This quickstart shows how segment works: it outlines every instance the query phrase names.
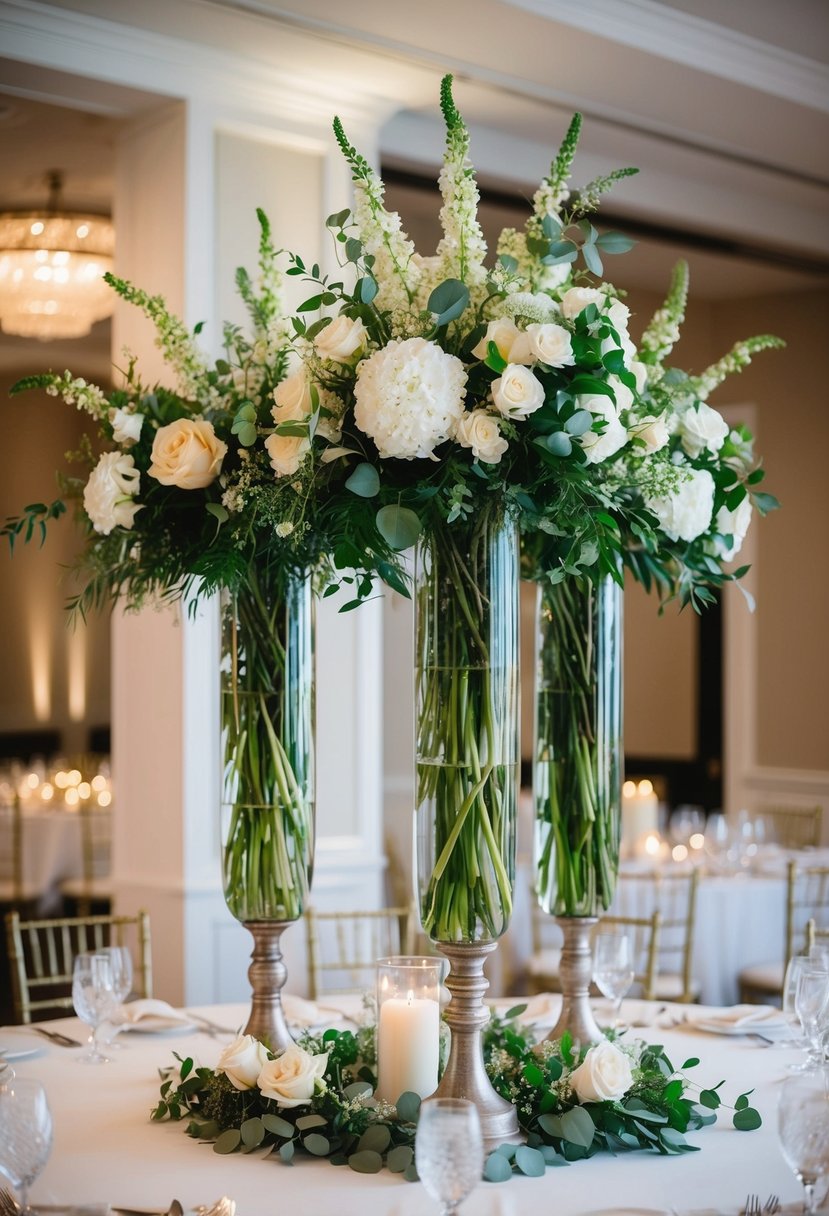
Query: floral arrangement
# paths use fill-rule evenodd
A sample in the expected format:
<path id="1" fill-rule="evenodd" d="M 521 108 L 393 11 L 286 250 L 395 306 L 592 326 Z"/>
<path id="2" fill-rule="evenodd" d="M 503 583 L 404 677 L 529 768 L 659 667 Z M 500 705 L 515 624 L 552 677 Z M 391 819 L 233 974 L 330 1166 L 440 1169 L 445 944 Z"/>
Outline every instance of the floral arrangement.
<path id="1" fill-rule="evenodd" d="M 153 1120 L 188 1120 L 187 1134 L 211 1143 L 218 1153 L 264 1149 L 289 1164 L 299 1150 L 367 1174 L 386 1167 L 410 1180 L 417 1180 L 413 1151 L 420 1101 L 416 1094 L 402 1094 L 395 1105 L 373 1098 L 376 1083 L 373 1027 L 364 1027 L 356 1033 L 327 1030 L 320 1036 L 307 1035 L 275 1058 L 262 1043 L 244 1034 L 225 1047 L 215 1069 L 195 1068 L 192 1059 L 178 1060 L 178 1067 L 165 1073 Z M 615 1153 L 641 1149 L 666 1155 L 698 1150 L 684 1134 L 714 1123 L 722 1103 L 718 1087 L 700 1090 L 696 1101 L 684 1071 L 700 1063 L 696 1058 L 688 1059 L 677 1072 L 659 1046 L 608 1039 L 579 1050 L 568 1037 L 535 1045 L 517 1021 L 526 1006 L 517 1006 L 501 1017 L 494 1013 L 483 1037 L 486 1069 L 497 1091 L 515 1105 L 526 1145 L 502 1145 L 486 1159 L 484 1177 L 491 1182 L 505 1181 L 515 1171 L 533 1176 L 543 1174 L 548 1165 L 565 1165 L 603 1151 Z M 762 1125 L 760 1116 L 743 1093 L 734 1102 L 733 1125 L 739 1130 L 750 1131 Z"/>

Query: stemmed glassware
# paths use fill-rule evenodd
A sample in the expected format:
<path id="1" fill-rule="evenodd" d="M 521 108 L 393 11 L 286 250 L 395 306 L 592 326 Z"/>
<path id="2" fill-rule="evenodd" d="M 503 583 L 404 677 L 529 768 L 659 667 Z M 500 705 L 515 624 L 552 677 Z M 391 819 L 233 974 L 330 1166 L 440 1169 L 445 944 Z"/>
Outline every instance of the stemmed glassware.
<path id="1" fill-rule="evenodd" d="M 829 973 L 825 970 L 817 967 L 807 959 L 806 965 L 800 969 L 796 984 L 795 995 L 795 1009 L 801 1024 L 807 1045 L 807 1059 L 802 1069 L 811 1069 L 823 1063 L 823 1032 L 822 1019 L 829 1002 Z M 791 1071 L 801 1071 L 795 1067 Z"/>
<path id="2" fill-rule="evenodd" d="M 623 933 L 599 933 L 594 940 L 593 979 L 602 994 L 613 1002 L 613 1027 L 618 1026 L 622 1000 L 633 983 L 634 975 L 632 944 L 630 937 Z"/>
<path id="3" fill-rule="evenodd" d="M 813 1213 L 817 1210 L 814 1191 L 818 1180 L 829 1171 L 829 1076 L 825 1066 L 785 1078 L 781 1092 L 778 1107 L 778 1133 L 784 1157 L 804 1188 L 804 1213 Z"/>
<path id="4" fill-rule="evenodd" d="M 101 952 L 79 954 L 74 961 L 72 993 L 74 1007 L 77 1014 L 93 1031 L 89 1050 L 80 1057 L 80 1062 L 87 1064 L 109 1063 L 109 1058 L 101 1052 L 98 1037 L 99 1029 L 118 1004 L 111 956 L 102 950 Z"/>
<path id="5" fill-rule="evenodd" d="M 441 1205 L 441 1216 L 452 1216 L 462 1201 L 474 1188 L 481 1179 L 484 1158 L 483 1141 L 477 1108 L 468 1100 L 449 1098 L 431 1098 L 423 1103 L 420 1110 L 415 1147 L 415 1157 L 418 1174 L 428 1194 Z"/>
<path id="6" fill-rule="evenodd" d="M 32 1079 L 12 1077 L 0 1087 L 0 1169 L 20 1196 L 22 1213 L 33 1213 L 28 1203 L 28 1190 L 45 1166 L 51 1150 L 53 1135 L 52 1118 L 45 1091 L 41 1083 Z"/>
<path id="7" fill-rule="evenodd" d="M 110 946 L 99 952 L 105 954 L 110 958 L 113 976 L 113 990 L 115 998 L 115 1008 L 123 1003 L 132 991 L 133 973 L 132 955 L 128 947 L 122 946 Z M 112 1027 L 112 1032 L 106 1043 L 109 1049 L 122 1050 L 123 1045 L 115 1040 L 121 1025 Z"/>

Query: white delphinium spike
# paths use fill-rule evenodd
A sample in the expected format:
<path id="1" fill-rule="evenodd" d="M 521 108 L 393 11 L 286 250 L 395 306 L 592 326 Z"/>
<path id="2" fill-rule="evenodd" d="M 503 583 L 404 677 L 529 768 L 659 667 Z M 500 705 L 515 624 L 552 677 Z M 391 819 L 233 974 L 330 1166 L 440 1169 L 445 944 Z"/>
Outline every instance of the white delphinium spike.
<path id="1" fill-rule="evenodd" d="M 469 134 L 452 96 L 452 76 L 446 75 L 441 82 L 441 106 L 446 126 L 446 147 L 439 182 L 443 203 L 440 218 L 444 234 L 437 249 L 436 283 L 452 278 L 463 282 L 473 291 L 484 284 L 486 277 L 484 264 L 487 248 L 477 217 L 479 195 L 473 168 L 468 158 Z"/>
<path id="2" fill-rule="evenodd" d="M 162 296 L 151 296 L 145 291 L 124 280 L 107 273 L 104 277 L 121 298 L 141 309 L 154 325 L 156 330 L 156 344 L 164 354 L 165 360 L 175 373 L 183 397 L 197 400 L 204 392 L 208 371 L 206 360 L 191 334 L 179 318 L 170 313 Z"/>
<path id="3" fill-rule="evenodd" d="M 686 260 L 680 260 L 674 267 L 668 294 L 662 307 L 656 311 L 643 334 L 639 344 L 639 360 L 648 367 L 648 380 L 655 384 L 664 374 L 663 363 L 680 337 L 680 328 L 684 320 L 689 286 L 689 269 Z"/>
<path id="4" fill-rule="evenodd" d="M 700 399 L 704 401 L 712 391 L 722 383 L 728 375 L 739 372 L 749 365 L 754 354 L 767 349 L 778 349 L 785 346 L 785 341 L 772 335 L 759 335 L 736 343 L 729 352 L 718 361 L 709 367 L 699 377 L 692 377 L 690 382 Z"/>

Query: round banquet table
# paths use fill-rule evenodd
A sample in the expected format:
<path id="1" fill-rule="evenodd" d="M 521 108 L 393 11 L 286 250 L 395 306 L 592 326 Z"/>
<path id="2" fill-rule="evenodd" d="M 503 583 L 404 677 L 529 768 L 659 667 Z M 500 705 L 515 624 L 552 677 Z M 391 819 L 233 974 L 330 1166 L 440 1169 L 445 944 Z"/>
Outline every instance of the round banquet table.
<path id="1" fill-rule="evenodd" d="M 81 818 L 78 813 L 61 809 L 23 810 L 21 817 L 23 884 L 25 890 L 37 892 L 40 912 L 46 913 L 52 910 L 60 881 L 81 878 L 83 874 L 83 863 Z"/>
<path id="2" fill-rule="evenodd" d="M 78 1064 L 78 1050 L 53 1046 L 24 1027 L 0 1028 L 0 1045 L 8 1050 L 37 1047 L 38 1055 L 14 1063 L 18 1075 L 39 1078 L 47 1088 L 56 1126 L 51 1160 L 32 1190 L 32 1203 L 104 1204 L 164 1213 L 175 1196 L 187 1210 L 227 1195 L 236 1200 L 238 1216 L 424 1216 L 437 1210 L 418 1183 L 408 1183 L 386 1171 L 371 1177 L 301 1155 L 291 1167 L 256 1154 L 223 1156 L 185 1135 L 183 1123 L 151 1123 L 148 1115 L 158 1096 L 158 1068 L 172 1061 L 172 1052 L 194 1056 L 198 1064 L 213 1065 L 228 1036 L 210 1037 L 205 1031 L 180 1029 L 162 1034 L 127 1032 L 112 1064 L 96 1067 Z M 725 1077 L 724 1102 L 753 1087 L 753 1100 L 764 1118 L 763 1128 L 747 1134 L 735 1131 L 726 1112 L 717 1124 L 690 1137 L 702 1151 L 667 1157 L 638 1152 L 613 1157 L 605 1153 L 534 1179 L 517 1176 L 505 1184 L 480 1184 L 460 1209 L 462 1216 L 533 1216 L 542 1211 L 562 1216 L 582 1216 L 589 1213 L 639 1214 L 738 1213 L 749 1190 L 763 1197 L 776 1193 L 786 1205 L 799 1200 L 799 1186 L 782 1157 L 777 1139 L 775 1109 L 780 1083 L 797 1052 L 792 1048 L 762 1048 L 745 1038 L 714 1036 L 679 1025 L 670 1029 L 646 1028 L 633 1032 L 649 1040 L 663 1042 L 675 1065 L 696 1054 L 703 1061 L 692 1073 L 702 1085 L 715 1085 Z M 225 1028 L 241 1024 L 248 1010 L 240 1005 L 197 1009 Z M 86 1030 L 73 1018 L 47 1024 L 81 1038 Z M 548 997 L 551 1018 L 558 998 Z M 343 1009 L 350 998 L 338 998 Z"/>

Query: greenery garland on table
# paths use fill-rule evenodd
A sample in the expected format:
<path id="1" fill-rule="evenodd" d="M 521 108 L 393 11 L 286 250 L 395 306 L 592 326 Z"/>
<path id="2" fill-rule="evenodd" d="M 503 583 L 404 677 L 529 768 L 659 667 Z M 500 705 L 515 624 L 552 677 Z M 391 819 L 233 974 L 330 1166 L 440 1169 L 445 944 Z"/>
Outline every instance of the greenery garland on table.
<path id="1" fill-rule="evenodd" d="M 188 1119 L 187 1134 L 212 1144 L 217 1153 L 264 1151 L 290 1165 L 298 1149 L 362 1173 L 376 1173 L 384 1167 L 417 1181 L 414 1148 L 420 1099 L 413 1093 L 402 1094 L 395 1106 L 373 1097 L 376 1082 L 373 1026 L 355 1032 L 329 1029 L 320 1035 L 307 1034 L 278 1058 L 250 1036 L 240 1036 L 224 1050 L 216 1068 L 195 1067 L 193 1059 L 176 1056 L 180 1065 L 163 1071 L 160 1099 L 151 1116 L 155 1121 Z M 732 1109 L 719 1098 L 724 1081 L 710 1088 L 699 1088 L 685 1073 L 701 1061 L 692 1056 L 676 1071 L 661 1046 L 612 1038 L 592 1047 L 578 1047 L 567 1034 L 559 1041 L 536 1044 L 518 1020 L 527 1006 L 517 1006 L 501 1017 L 494 1013 L 483 1037 L 486 1068 L 495 1088 L 515 1105 L 526 1145 L 502 1145 L 486 1159 L 484 1177 L 491 1182 L 505 1181 L 515 1172 L 540 1177 L 549 1165 L 563 1166 L 603 1151 L 613 1154 L 640 1149 L 668 1156 L 698 1150 L 684 1135 L 716 1122 L 718 1108 L 733 1110 L 733 1127 L 746 1132 L 761 1127 L 761 1114 L 749 1104 L 750 1091 L 738 1096 Z"/>

